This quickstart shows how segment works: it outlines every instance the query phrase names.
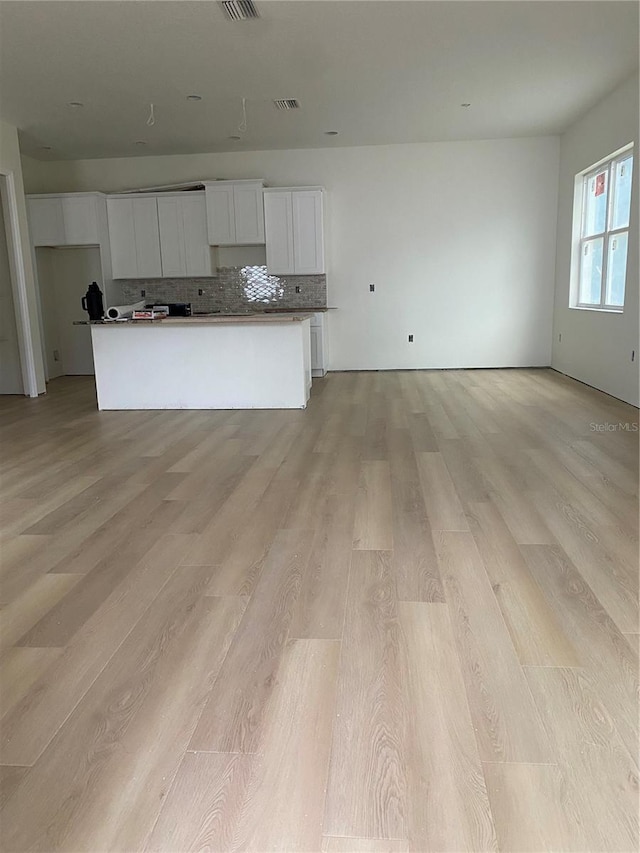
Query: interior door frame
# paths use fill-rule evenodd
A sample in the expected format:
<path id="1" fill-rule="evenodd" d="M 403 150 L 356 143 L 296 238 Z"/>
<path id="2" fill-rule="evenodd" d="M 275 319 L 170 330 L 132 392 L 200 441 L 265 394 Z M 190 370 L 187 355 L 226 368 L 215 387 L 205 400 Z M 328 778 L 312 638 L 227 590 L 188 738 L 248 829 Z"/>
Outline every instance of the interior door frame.
<path id="1" fill-rule="evenodd" d="M 16 327 L 24 394 L 33 398 L 38 397 L 36 362 L 31 331 L 28 302 L 26 274 L 23 253 L 23 245 L 20 231 L 17 198 L 13 173 L 0 170 L 0 183 L 5 226 Z"/>

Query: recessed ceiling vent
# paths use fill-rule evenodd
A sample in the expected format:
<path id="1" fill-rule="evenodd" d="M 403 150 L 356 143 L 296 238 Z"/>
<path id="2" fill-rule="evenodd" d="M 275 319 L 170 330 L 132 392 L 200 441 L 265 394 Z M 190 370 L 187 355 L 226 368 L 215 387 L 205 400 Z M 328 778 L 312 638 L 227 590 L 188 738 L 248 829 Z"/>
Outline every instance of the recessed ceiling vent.
<path id="1" fill-rule="evenodd" d="M 221 0 L 220 5 L 228 19 L 232 21 L 240 21 L 260 18 L 259 14 L 252 0 Z"/>
<path id="2" fill-rule="evenodd" d="M 273 102 L 278 109 L 283 110 L 289 110 L 301 108 L 299 102 L 295 99 L 275 99 Z"/>

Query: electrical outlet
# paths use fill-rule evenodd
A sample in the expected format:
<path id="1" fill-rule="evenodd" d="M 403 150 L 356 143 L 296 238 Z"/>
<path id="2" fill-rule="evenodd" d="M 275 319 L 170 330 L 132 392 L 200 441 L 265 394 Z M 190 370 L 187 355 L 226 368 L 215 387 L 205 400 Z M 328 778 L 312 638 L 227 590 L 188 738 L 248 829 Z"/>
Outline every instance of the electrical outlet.
<path id="1" fill-rule="evenodd" d="M 300 287 L 296 285 L 295 288 L 295 293 L 299 294 L 300 292 Z"/>
<path id="2" fill-rule="evenodd" d="M 60 357 L 59 350 L 55 349 L 54 351 L 53 349 L 53 355 L 54 361 L 58 362 L 60 361 Z"/>
<path id="3" fill-rule="evenodd" d="M 146 291 L 145 289 L 141 289 L 140 293 L 141 297 L 145 297 L 146 295 Z"/>
<path id="4" fill-rule="evenodd" d="M 198 296 L 203 296 L 204 294 L 204 290 L 201 288 L 199 288 L 198 291 Z"/>
<path id="5" fill-rule="evenodd" d="M 369 287 L 370 292 L 374 292 L 375 290 L 375 286 L 374 284 L 370 284 Z"/>
<path id="6" fill-rule="evenodd" d="M 414 341 L 414 337 L 413 334 L 409 334 L 408 337 L 408 342 L 412 342 Z"/>

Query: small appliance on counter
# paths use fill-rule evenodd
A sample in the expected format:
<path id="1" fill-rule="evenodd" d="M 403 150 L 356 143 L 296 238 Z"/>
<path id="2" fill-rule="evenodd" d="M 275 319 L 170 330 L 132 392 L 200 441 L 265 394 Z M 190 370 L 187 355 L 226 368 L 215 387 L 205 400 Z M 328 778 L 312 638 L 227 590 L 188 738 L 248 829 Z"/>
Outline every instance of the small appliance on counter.
<path id="1" fill-rule="evenodd" d="M 104 316 L 104 308 L 102 294 L 96 281 L 89 285 L 86 295 L 82 297 L 82 308 L 89 313 L 89 322 L 101 322 Z"/>
<path id="2" fill-rule="evenodd" d="M 190 317 L 192 313 L 191 307 L 191 303 L 166 303 L 158 304 L 148 303 L 145 307 L 146 309 L 151 310 L 156 314 L 166 314 L 167 316 Z"/>

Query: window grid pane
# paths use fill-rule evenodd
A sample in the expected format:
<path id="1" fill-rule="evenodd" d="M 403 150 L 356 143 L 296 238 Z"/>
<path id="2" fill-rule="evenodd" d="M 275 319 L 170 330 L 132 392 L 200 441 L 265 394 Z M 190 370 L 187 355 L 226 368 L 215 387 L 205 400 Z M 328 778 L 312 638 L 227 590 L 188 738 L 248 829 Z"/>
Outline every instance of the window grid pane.
<path id="1" fill-rule="evenodd" d="M 606 230 L 607 222 L 609 171 L 607 165 L 585 179 L 586 186 L 584 202 L 583 237 L 587 237 L 602 233 Z"/>
<path id="2" fill-rule="evenodd" d="M 601 304 L 602 282 L 603 248 L 604 241 L 602 237 L 586 241 L 582 244 L 582 254 L 580 272 L 579 304 L 592 306 Z"/>
<path id="3" fill-rule="evenodd" d="M 629 227 L 633 162 L 632 155 L 630 154 L 615 163 L 612 170 L 613 174 L 613 196 L 612 200 L 610 230 Z"/>
<path id="4" fill-rule="evenodd" d="M 610 236 L 607 254 L 607 277 L 605 302 L 608 306 L 617 307 L 623 307 L 624 301 L 626 270 L 628 247 L 628 232 L 621 232 Z"/>

